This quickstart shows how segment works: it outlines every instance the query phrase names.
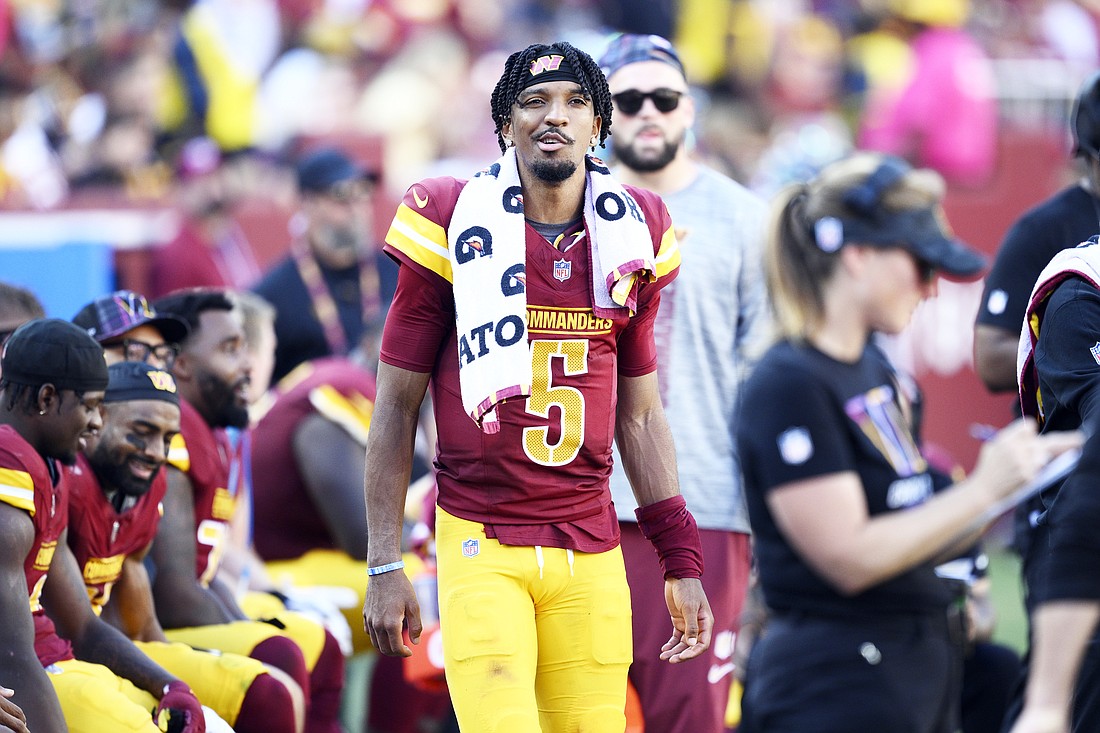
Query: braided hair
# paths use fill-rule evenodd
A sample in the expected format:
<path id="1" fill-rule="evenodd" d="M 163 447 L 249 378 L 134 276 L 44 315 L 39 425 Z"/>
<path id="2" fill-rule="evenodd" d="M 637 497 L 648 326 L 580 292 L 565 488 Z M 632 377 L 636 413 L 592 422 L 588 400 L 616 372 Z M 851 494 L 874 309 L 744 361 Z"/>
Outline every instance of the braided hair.
<path id="1" fill-rule="evenodd" d="M 493 91 L 491 99 L 491 112 L 501 152 L 507 150 L 502 133 L 503 126 L 510 119 L 512 105 L 527 85 L 528 71 L 532 62 L 539 57 L 551 53 L 561 54 L 581 78 L 581 87 L 592 100 L 596 115 L 602 118 L 599 142 L 603 143 L 610 133 L 612 114 L 611 96 L 605 76 L 594 59 L 589 55 L 566 42 L 557 42 L 550 45 L 534 44 L 510 55 L 505 64 L 505 68 Z"/>

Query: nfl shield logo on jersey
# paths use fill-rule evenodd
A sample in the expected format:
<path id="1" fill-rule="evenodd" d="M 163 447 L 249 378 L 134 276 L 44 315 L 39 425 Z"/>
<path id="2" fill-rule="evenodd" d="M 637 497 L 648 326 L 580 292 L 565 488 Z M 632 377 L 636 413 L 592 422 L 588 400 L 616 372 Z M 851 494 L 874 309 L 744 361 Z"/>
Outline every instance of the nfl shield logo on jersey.
<path id="1" fill-rule="evenodd" d="M 563 282 L 567 280 L 571 277 L 571 262 L 564 259 L 554 261 L 553 275 L 556 280 Z"/>
<path id="2" fill-rule="evenodd" d="M 466 557 L 473 557 L 479 555 L 479 540 L 471 538 L 462 542 L 462 554 Z"/>
<path id="3" fill-rule="evenodd" d="M 1094 360 L 1100 365 L 1100 340 L 1092 347 L 1090 347 L 1090 352 Z"/>

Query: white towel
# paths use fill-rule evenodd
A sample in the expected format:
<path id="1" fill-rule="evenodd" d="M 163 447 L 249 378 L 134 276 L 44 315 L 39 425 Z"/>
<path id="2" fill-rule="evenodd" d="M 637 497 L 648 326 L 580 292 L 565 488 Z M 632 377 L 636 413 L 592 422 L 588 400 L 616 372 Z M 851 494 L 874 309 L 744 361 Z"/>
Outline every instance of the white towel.
<path id="1" fill-rule="evenodd" d="M 1100 246 L 1091 240 L 1057 253 L 1041 272 L 1032 291 L 1022 327 L 1017 356 L 1017 368 L 1019 395 L 1023 414 L 1041 419 L 1045 418 L 1038 392 L 1038 378 L 1034 363 L 1034 348 L 1038 340 L 1046 300 L 1061 282 L 1070 277 L 1080 277 L 1088 281 L 1095 287 L 1100 288 Z"/>
<path id="2" fill-rule="evenodd" d="M 500 159 L 468 181 L 457 200 L 448 231 L 449 255 L 452 267 L 458 341 L 461 391 L 464 409 L 485 433 L 497 433 L 500 428 L 495 406 L 508 398 L 530 395 L 532 371 L 526 324 L 526 237 L 521 188 L 514 148 L 510 148 Z M 608 167 L 596 157 L 587 156 L 584 220 L 590 238 L 593 308 L 595 316 L 607 318 L 636 312 L 639 284 L 656 279 L 652 239 L 639 204 L 611 177 Z"/>

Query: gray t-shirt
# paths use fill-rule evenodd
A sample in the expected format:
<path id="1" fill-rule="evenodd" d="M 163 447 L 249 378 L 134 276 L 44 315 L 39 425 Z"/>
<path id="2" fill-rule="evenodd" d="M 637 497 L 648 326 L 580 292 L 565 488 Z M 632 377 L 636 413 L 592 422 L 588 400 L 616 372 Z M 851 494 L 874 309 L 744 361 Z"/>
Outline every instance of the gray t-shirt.
<path id="1" fill-rule="evenodd" d="M 762 258 L 767 214 L 766 202 L 740 185 L 711 169 L 700 166 L 695 180 L 683 190 L 662 197 L 670 210 L 680 246 L 682 261 L 677 279 L 664 289 L 654 329 L 658 355 L 658 377 L 663 402 L 675 444 L 681 491 L 700 528 L 750 532 L 735 444 L 740 389 L 752 360 L 759 357 L 771 333 Z M 620 521 L 636 521 L 634 510 L 637 506 L 616 448 L 611 488 Z"/>

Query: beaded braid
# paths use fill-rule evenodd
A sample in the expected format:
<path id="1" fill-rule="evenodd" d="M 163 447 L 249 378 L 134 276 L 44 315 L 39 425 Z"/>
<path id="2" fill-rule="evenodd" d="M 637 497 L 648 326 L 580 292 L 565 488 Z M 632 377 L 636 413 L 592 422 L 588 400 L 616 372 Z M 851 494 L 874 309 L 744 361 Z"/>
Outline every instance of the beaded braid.
<path id="1" fill-rule="evenodd" d="M 505 151 L 507 147 L 502 136 L 503 125 L 510 119 L 512 105 L 526 85 L 526 75 L 532 61 L 541 56 L 550 53 L 560 53 L 580 76 L 582 89 L 592 98 L 596 115 L 602 118 L 599 142 L 603 143 L 610 133 L 612 114 L 611 96 L 605 76 L 594 59 L 586 53 L 565 42 L 557 42 L 551 45 L 535 44 L 510 55 L 505 64 L 505 70 L 494 88 L 491 99 L 491 112 L 501 151 Z"/>

